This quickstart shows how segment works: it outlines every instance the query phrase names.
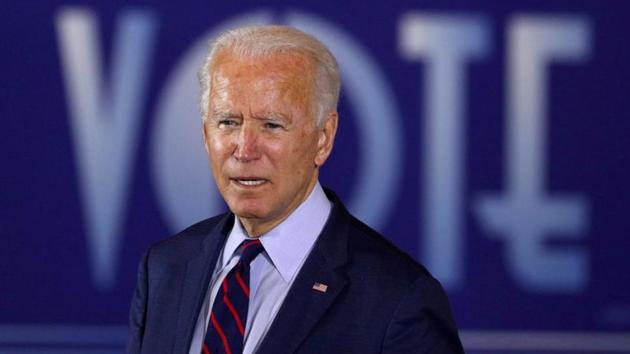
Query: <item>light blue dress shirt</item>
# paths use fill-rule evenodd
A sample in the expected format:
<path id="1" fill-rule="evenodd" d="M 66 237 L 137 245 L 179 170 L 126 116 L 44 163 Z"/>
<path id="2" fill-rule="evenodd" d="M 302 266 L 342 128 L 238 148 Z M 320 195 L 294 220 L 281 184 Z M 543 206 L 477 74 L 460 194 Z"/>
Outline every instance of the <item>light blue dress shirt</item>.
<path id="1" fill-rule="evenodd" d="M 294 210 L 292 214 L 280 224 L 260 237 L 261 242 L 265 251 L 251 262 L 250 269 L 250 300 L 245 331 L 244 354 L 255 353 L 274 319 L 298 273 L 322 230 L 328 218 L 332 206 L 319 183 L 317 183 L 306 200 Z M 209 287 L 196 324 L 189 352 L 191 354 L 200 354 L 209 319 L 211 306 L 221 283 L 230 270 L 237 264 L 240 254 L 235 252 L 240 244 L 249 237 L 237 219 L 218 258 Z"/>

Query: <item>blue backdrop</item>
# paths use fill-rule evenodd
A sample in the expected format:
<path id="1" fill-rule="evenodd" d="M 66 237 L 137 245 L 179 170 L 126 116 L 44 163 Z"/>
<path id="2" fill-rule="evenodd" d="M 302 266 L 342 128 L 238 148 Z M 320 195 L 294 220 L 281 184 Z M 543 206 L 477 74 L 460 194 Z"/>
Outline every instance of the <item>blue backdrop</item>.
<path id="1" fill-rule="evenodd" d="M 120 353 L 124 345 L 128 308 L 140 255 L 148 245 L 225 208 L 213 184 L 202 145 L 196 74 L 209 37 L 223 29 L 246 24 L 282 23 L 301 28 L 323 40 L 337 56 L 342 70 L 340 130 L 332 158 L 323 169 L 322 184 L 336 190 L 353 212 L 427 266 L 447 289 L 468 353 L 609 353 L 630 352 L 630 138 L 630 12 L 624 1 L 441 1 L 403 2 L 303 2 L 273 1 L 261 6 L 201 1 L 4 2 L 0 5 L 2 153 L 0 235 L 0 353 Z"/>

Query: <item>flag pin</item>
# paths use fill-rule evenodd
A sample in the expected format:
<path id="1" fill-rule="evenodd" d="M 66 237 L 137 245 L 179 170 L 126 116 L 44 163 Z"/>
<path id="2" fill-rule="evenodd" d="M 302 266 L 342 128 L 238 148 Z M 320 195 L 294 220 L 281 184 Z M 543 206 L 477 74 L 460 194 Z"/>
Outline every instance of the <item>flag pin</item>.
<path id="1" fill-rule="evenodd" d="M 312 289 L 319 291 L 323 293 L 325 293 L 327 290 L 328 286 L 324 284 L 317 282 L 313 285 Z"/>

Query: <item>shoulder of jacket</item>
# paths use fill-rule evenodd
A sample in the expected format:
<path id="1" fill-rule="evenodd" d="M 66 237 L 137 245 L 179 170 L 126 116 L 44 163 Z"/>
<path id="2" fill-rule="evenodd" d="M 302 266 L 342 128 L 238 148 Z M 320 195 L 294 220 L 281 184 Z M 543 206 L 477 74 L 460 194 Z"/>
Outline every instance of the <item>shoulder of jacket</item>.
<path id="1" fill-rule="evenodd" d="M 221 214 L 216 216 L 200 221 L 173 235 L 165 239 L 156 242 L 150 246 L 148 251 L 149 259 L 159 259 L 175 257 L 179 257 L 183 254 L 199 250 L 202 241 L 211 235 L 213 231 L 228 214 Z"/>
<path id="2" fill-rule="evenodd" d="M 395 245 L 387 238 L 358 219 L 353 216 L 351 218 L 351 228 L 349 234 L 349 244 L 353 257 L 355 261 L 362 262 L 376 274 L 380 274 L 387 277 L 393 281 L 397 280 L 407 284 L 423 279 L 430 282 L 436 281 L 425 267 L 408 254 Z"/>

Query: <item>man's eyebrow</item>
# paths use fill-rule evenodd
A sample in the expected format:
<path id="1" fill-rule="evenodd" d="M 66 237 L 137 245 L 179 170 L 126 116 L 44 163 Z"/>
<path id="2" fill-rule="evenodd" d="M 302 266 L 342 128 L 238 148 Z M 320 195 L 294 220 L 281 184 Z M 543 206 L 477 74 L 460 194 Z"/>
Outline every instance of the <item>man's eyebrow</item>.
<path id="1" fill-rule="evenodd" d="M 256 119 L 265 120 L 278 120 L 282 121 L 289 122 L 291 121 L 290 117 L 289 117 L 284 114 L 277 112 L 266 112 L 264 113 L 259 114 L 252 116 Z"/>
<path id="2" fill-rule="evenodd" d="M 232 113 L 234 112 L 218 111 L 213 111 L 210 116 L 211 119 L 218 120 L 230 118 L 242 118 L 242 114 Z"/>

